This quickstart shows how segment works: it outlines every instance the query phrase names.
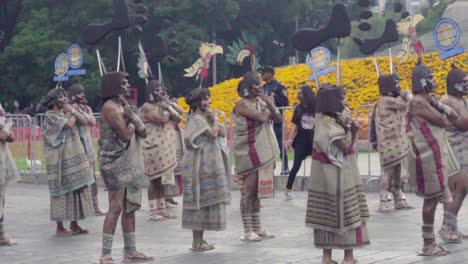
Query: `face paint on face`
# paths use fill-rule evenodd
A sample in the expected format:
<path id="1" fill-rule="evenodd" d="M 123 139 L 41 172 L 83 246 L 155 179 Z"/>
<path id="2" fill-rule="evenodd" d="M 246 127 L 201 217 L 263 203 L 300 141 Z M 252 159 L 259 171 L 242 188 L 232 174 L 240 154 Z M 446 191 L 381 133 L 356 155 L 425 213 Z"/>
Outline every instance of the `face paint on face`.
<path id="1" fill-rule="evenodd" d="M 125 97 L 129 97 L 130 95 L 130 88 L 129 90 L 130 86 L 128 80 L 125 78 L 123 78 L 121 82 L 121 84 L 122 92 Z"/>
<path id="2" fill-rule="evenodd" d="M 200 109 L 204 112 L 209 110 L 211 106 L 211 102 L 210 97 L 205 97 L 200 103 Z"/>
<path id="3" fill-rule="evenodd" d="M 59 108 L 61 109 L 65 106 L 64 105 L 69 103 L 69 101 L 68 97 L 67 97 L 63 95 L 62 95 L 57 99 L 57 103 L 56 103 Z"/>
<path id="4" fill-rule="evenodd" d="M 153 92 L 154 100 L 156 101 L 160 101 L 165 99 L 166 93 L 165 89 L 161 86 L 157 87 Z"/>
<path id="5" fill-rule="evenodd" d="M 255 95 L 257 96 L 263 93 L 263 89 L 262 91 L 261 86 L 259 82 L 258 82 L 254 84 L 250 87 L 250 92 Z"/>
<path id="6" fill-rule="evenodd" d="M 427 87 L 429 91 L 433 91 L 437 88 L 437 84 L 433 73 L 431 73 L 426 79 L 428 83 L 428 86 Z"/>
<path id="7" fill-rule="evenodd" d="M 84 104 L 86 102 L 86 98 L 84 93 L 82 90 L 80 93 L 76 95 L 76 99 L 77 99 L 76 101 L 81 104 Z"/>

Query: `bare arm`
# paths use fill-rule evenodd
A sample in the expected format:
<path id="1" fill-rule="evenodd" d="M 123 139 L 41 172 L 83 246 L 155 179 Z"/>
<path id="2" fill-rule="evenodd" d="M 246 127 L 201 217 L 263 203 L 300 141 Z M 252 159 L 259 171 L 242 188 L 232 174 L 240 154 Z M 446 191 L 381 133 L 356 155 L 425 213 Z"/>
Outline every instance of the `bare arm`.
<path id="1" fill-rule="evenodd" d="M 89 106 L 85 106 L 85 115 L 87 116 L 85 116 L 88 122 L 88 126 L 96 126 L 96 119 L 93 114 L 92 110 Z"/>
<path id="2" fill-rule="evenodd" d="M 151 106 L 151 105 L 147 104 L 143 105 L 140 111 L 140 115 L 143 121 L 144 122 L 148 122 L 147 121 L 160 125 L 167 123 L 169 120 L 170 116 L 169 112 L 163 110 L 162 108 L 156 107 Z"/>
<path id="3" fill-rule="evenodd" d="M 439 112 L 433 107 L 418 100 L 419 101 L 413 101 L 412 105 L 411 107 L 414 114 L 435 125 L 441 127 L 445 128 L 445 127 L 449 126 L 448 120 L 447 119 L 443 114 Z"/>
<path id="4" fill-rule="evenodd" d="M 182 116 L 183 115 L 186 113 L 184 111 L 177 103 L 171 102 L 170 106 L 176 111 L 177 111 L 178 114 Z"/>
<path id="5" fill-rule="evenodd" d="M 270 118 L 276 123 L 281 123 L 282 121 L 282 117 L 281 113 L 275 105 L 275 100 L 273 96 L 269 96 L 266 94 L 261 94 L 260 97 L 266 104 L 271 114 Z"/>
<path id="6" fill-rule="evenodd" d="M 238 114 L 250 119 L 252 119 L 259 122 L 263 124 L 264 123 L 268 122 L 270 119 L 270 113 L 269 111 L 265 111 L 261 113 L 257 112 L 257 111 L 254 106 L 245 100 L 240 100 L 236 105 L 234 111 Z"/>
<path id="7" fill-rule="evenodd" d="M 211 129 L 204 132 L 204 136 L 205 134 L 209 139 L 213 140 L 217 138 L 220 131 L 219 125 L 219 121 L 218 112 L 215 111 L 213 114 L 214 116 L 213 125 L 212 123 Z"/>
<path id="8" fill-rule="evenodd" d="M 103 107 L 104 119 L 107 124 L 116 132 L 120 140 L 124 142 L 130 142 L 131 139 L 135 132 L 135 126 L 132 124 L 126 125 L 124 118 L 117 106 L 109 104 L 105 104 Z"/>
<path id="9" fill-rule="evenodd" d="M 64 108 L 65 111 L 71 113 L 71 117 L 70 117 L 64 127 L 71 128 L 76 124 L 77 121 L 80 125 L 87 125 L 87 119 L 81 113 L 71 106 L 69 105 L 65 105 Z"/>
<path id="10" fill-rule="evenodd" d="M 407 105 L 402 99 L 396 98 L 392 98 L 391 103 L 387 104 L 387 108 L 396 111 L 402 111 L 406 109 Z"/>
<path id="11" fill-rule="evenodd" d="M 456 128 L 466 131 L 468 130 L 468 110 L 461 104 L 457 103 L 452 105 L 451 106 L 458 115 L 457 119 L 453 121 L 452 122 Z"/>
<path id="12" fill-rule="evenodd" d="M 169 110 L 170 118 L 171 120 L 176 123 L 180 123 L 182 120 L 182 116 L 170 105 L 168 105 L 167 110 L 168 112 Z"/>

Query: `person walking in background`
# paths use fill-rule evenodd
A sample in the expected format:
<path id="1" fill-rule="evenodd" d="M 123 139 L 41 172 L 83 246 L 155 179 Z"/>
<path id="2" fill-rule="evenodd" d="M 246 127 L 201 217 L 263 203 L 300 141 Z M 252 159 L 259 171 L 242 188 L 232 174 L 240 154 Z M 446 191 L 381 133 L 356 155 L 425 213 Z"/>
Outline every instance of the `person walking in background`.
<path id="1" fill-rule="evenodd" d="M 289 101 L 286 87 L 281 83 L 275 79 L 275 69 L 270 66 L 264 66 L 258 71 L 261 73 L 262 79 L 265 83 L 262 88 L 268 96 L 273 96 L 274 100 L 275 107 L 286 107 L 289 105 Z M 287 152 L 285 147 L 283 144 L 283 121 L 278 123 L 274 123 L 273 127 L 275 134 L 281 153 L 281 158 L 282 162 L 281 173 L 282 176 L 286 176 L 289 174 L 289 170 Z M 280 110 L 281 115 L 283 115 L 284 111 Z"/>
<path id="2" fill-rule="evenodd" d="M 292 198 L 290 194 L 297 174 L 302 164 L 306 157 L 312 154 L 314 130 L 315 102 L 315 94 L 310 86 L 305 85 L 300 87 L 298 95 L 299 103 L 294 109 L 293 117 L 292 118 L 293 128 L 290 139 L 287 142 L 287 149 L 294 148 L 294 162 L 288 178 L 285 195 L 287 200 L 291 200 Z"/>

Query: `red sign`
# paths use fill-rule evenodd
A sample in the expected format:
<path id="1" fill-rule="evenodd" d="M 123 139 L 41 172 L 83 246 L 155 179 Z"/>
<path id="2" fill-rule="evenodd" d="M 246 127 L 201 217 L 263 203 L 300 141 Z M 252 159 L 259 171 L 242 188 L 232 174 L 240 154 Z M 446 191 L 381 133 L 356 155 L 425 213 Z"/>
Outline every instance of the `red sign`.
<path id="1" fill-rule="evenodd" d="M 130 95 L 126 98 L 128 102 L 129 103 L 135 105 L 137 105 L 138 101 L 138 89 L 136 88 L 129 88 L 130 91 Z"/>

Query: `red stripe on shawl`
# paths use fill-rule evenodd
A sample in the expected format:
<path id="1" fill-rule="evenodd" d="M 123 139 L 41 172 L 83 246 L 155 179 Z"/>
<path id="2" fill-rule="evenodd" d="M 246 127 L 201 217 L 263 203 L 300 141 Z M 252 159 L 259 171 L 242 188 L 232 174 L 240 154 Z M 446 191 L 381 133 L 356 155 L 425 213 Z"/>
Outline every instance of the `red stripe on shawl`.
<path id="1" fill-rule="evenodd" d="M 410 122 L 412 121 L 413 117 L 413 115 L 412 114 L 408 112 L 407 115 L 407 119 L 406 130 L 407 134 L 411 129 L 411 125 Z"/>
<path id="2" fill-rule="evenodd" d="M 360 226 L 355 229 L 356 235 L 356 243 L 359 245 L 363 244 L 363 236 L 362 227 Z"/>
<path id="3" fill-rule="evenodd" d="M 251 119 L 247 118 L 246 117 L 247 122 L 248 134 L 248 139 L 249 155 L 252 163 L 255 167 L 260 165 L 261 164 L 257 152 L 255 148 L 255 141 L 256 143 L 255 134 L 255 121 Z"/>
<path id="4" fill-rule="evenodd" d="M 423 135 L 427 140 L 430 147 L 433 153 L 434 161 L 436 165 L 436 169 L 440 185 L 443 190 L 445 187 L 445 178 L 443 170 L 442 161 L 442 159 L 440 147 L 437 141 L 428 126 L 426 122 L 423 122 L 420 127 L 420 130 Z"/>
<path id="5" fill-rule="evenodd" d="M 331 164 L 331 162 L 328 157 L 326 153 L 322 152 L 319 152 L 317 149 L 313 148 L 312 155 L 312 159 L 315 160 L 319 161 L 322 164 Z M 344 154 L 344 156 L 352 155 L 355 154 L 354 148 L 355 147 L 351 145 L 348 150 Z"/>
<path id="6" fill-rule="evenodd" d="M 413 148 L 415 152 L 416 158 L 416 176 L 418 192 L 421 194 L 424 194 L 425 192 L 424 173 L 421 156 L 419 151 L 416 147 L 414 143 L 413 144 Z"/>

